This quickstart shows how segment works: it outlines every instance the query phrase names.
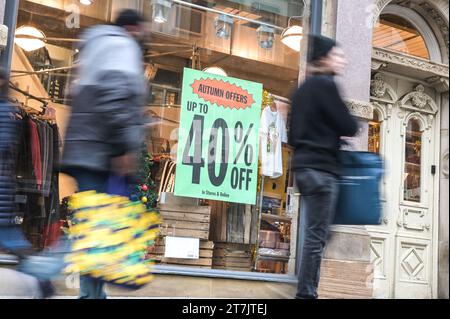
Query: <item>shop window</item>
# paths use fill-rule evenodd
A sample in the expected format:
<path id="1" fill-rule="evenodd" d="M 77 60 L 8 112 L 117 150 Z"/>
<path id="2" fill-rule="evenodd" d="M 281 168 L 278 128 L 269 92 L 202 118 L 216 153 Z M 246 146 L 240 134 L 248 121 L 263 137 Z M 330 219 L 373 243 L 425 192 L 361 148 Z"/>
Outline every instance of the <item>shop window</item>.
<path id="1" fill-rule="evenodd" d="M 369 141 L 368 150 L 373 153 L 380 154 L 381 140 L 381 122 L 380 117 L 377 111 L 374 111 L 374 115 L 373 119 L 369 123 Z"/>
<path id="2" fill-rule="evenodd" d="M 421 165 L 422 143 L 422 135 L 420 122 L 416 119 L 411 119 L 408 123 L 407 127 L 405 145 L 405 155 L 404 188 L 404 200 L 408 201 L 417 202 L 421 202 Z"/>
<path id="3" fill-rule="evenodd" d="M 295 252 L 291 247 L 291 225 L 294 205 L 293 178 L 290 172 L 291 149 L 282 142 L 282 175 L 273 178 L 258 176 L 258 193 L 255 206 L 228 202 L 199 199 L 177 198 L 173 196 L 177 157 L 183 84 L 183 71 L 185 67 L 202 70 L 211 67 L 221 68 L 231 77 L 263 84 L 264 88 L 276 97 L 276 101 L 262 102 L 261 111 L 270 107 L 284 123 L 288 123 L 291 93 L 298 83 L 300 53 L 281 43 L 282 32 L 288 25 L 289 18 L 302 15 L 303 9 L 302 1 L 219 1 L 193 1 L 205 9 L 196 9 L 174 3 L 166 18 L 151 22 L 151 39 L 145 49 L 146 76 L 149 81 L 149 95 L 146 112 L 153 122 L 146 142 L 152 159 L 151 175 L 160 196 L 159 207 L 166 215 L 167 226 L 164 230 L 164 236 L 200 238 L 200 253 L 199 259 L 165 258 L 166 238 L 159 238 L 152 252 L 154 260 L 164 265 L 193 266 L 206 268 L 288 274 L 288 261 Z M 27 54 L 32 66 L 27 72 L 36 72 L 42 83 L 41 87 L 22 74 L 21 62 L 16 57 L 12 72 L 22 86 L 33 83 L 40 92 L 47 91 L 54 100 L 70 104 L 70 96 L 66 95 L 77 81 L 75 63 L 80 53 L 77 48 L 77 40 L 82 32 L 96 24 L 110 23 L 115 1 L 95 1 L 95 5 L 83 7 L 80 28 L 72 29 L 66 27 L 66 14 L 58 1 L 20 1 L 18 25 L 31 24 L 47 36 L 45 49 Z M 234 15 L 233 23 L 224 26 L 230 30 L 230 38 L 222 37 L 221 25 L 214 23 L 221 12 Z M 150 18 L 152 0 L 139 1 L 145 14 Z M 272 143 L 278 133 L 273 131 L 272 123 L 268 123 L 272 133 Z M 292 25 L 302 25 L 302 19 L 294 19 Z M 271 25 L 267 28 L 261 28 L 262 21 Z"/>
<path id="4" fill-rule="evenodd" d="M 391 50 L 426 59 L 429 59 L 429 52 L 423 37 L 413 25 L 404 19 L 393 15 L 382 15 L 374 30 L 374 36 L 373 45 L 374 47 L 383 48 Z"/>

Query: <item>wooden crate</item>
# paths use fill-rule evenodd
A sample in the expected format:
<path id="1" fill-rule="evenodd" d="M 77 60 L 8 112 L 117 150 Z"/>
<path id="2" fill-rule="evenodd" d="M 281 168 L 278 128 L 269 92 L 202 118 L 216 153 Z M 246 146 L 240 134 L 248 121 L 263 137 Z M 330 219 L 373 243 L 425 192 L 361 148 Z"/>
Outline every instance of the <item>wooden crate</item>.
<path id="1" fill-rule="evenodd" d="M 257 244 L 258 226 L 259 217 L 255 207 L 253 206 L 222 202 L 210 201 L 211 211 L 211 222 L 210 239 L 216 243 Z"/>
<path id="2" fill-rule="evenodd" d="M 209 239 L 211 208 L 206 206 L 189 206 L 179 205 L 161 204 L 159 207 L 163 221 L 161 233 L 162 236 L 187 237 L 194 238 L 198 238 L 202 240 L 209 240 Z"/>
<path id="3" fill-rule="evenodd" d="M 201 240 L 200 243 L 200 259 L 188 259 L 166 258 L 164 257 L 165 251 L 165 237 L 159 237 L 156 241 L 154 246 L 149 250 L 147 258 L 151 259 L 160 264 L 176 265 L 183 266 L 205 268 L 212 269 L 212 264 L 214 243 L 213 242 Z"/>
<path id="4" fill-rule="evenodd" d="M 222 269 L 242 271 L 251 271 L 253 267 L 252 264 L 253 248 L 255 247 L 252 245 L 234 244 L 224 243 L 217 243 L 214 248 L 213 261 L 213 269 Z"/>

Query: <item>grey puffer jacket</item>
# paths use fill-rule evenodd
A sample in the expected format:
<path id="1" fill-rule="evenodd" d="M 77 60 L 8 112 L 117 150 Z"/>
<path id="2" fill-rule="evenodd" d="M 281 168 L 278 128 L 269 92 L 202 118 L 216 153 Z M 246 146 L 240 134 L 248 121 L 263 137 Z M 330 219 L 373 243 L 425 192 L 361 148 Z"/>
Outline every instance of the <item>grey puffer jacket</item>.
<path id="1" fill-rule="evenodd" d="M 137 152 L 141 147 L 144 140 L 144 126 L 143 107 L 145 103 L 147 94 L 147 87 L 144 75 L 142 56 L 142 51 L 138 44 L 123 28 L 109 25 L 102 25 L 91 28 L 85 33 L 80 51 L 80 66 L 78 72 L 78 82 L 73 89 L 72 113 L 66 134 L 63 155 L 61 163 L 61 171 L 70 174 L 70 170 L 74 168 L 88 169 L 96 171 L 110 171 L 111 158 L 131 152 Z"/>
<path id="2" fill-rule="evenodd" d="M 12 115 L 15 111 L 12 105 L 3 99 L 1 99 L 0 102 L 0 227 L 15 224 L 16 211 L 14 202 L 15 200 L 15 190 L 16 186 L 15 179 L 15 154 L 17 146 L 18 136 L 18 122 L 12 119 Z"/>

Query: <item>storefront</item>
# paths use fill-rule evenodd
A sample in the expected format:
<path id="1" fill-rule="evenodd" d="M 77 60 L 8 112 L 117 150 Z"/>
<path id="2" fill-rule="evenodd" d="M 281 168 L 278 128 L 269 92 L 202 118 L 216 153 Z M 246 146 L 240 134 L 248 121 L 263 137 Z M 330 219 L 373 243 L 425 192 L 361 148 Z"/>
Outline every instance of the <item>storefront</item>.
<path id="1" fill-rule="evenodd" d="M 443 1 L 423 0 L 406 9 L 403 1 L 364 0 L 356 7 L 352 1 L 305 1 L 310 9 L 303 11 L 303 0 L 165 1 L 161 0 L 55 1 L 19 0 L 16 8 L 0 0 L 0 20 L 5 7 L 4 24 L 13 25 L 18 34 L 31 31 L 20 27 L 33 26 L 32 35 L 41 38 L 36 49 L 28 52 L 16 44 L 10 54 L 4 50 L 1 55 L 2 65 L 11 64 L 11 82 L 18 90 L 11 91 L 20 104 L 39 110 L 45 105 L 49 111 L 44 115 L 50 123 L 57 123 L 62 141 L 70 112 L 69 90 L 77 57 L 75 46 L 82 31 L 87 27 L 111 21 L 122 7 L 140 9 L 149 18 L 152 35 L 146 47 L 145 60 L 150 93 L 146 110 L 154 122 L 146 143 L 152 162 L 153 189 L 165 221 L 163 235 L 149 255 L 160 263 L 155 270 L 159 275 L 146 292 L 147 296 L 178 297 L 232 297 L 291 298 L 295 292 L 296 243 L 299 196 L 295 191 L 289 168 L 290 149 L 283 141 L 284 125 L 276 126 L 277 146 L 281 177 L 262 176 L 264 162 L 255 152 L 270 149 L 257 136 L 258 131 L 266 132 L 263 113 L 276 114 L 281 123 L 289 122 L 290 96 L 304 72 L 305 51 L 289 43 L 289 33 L 298 33 L 297 26 L 338 39 L 351 62 L 346 73 L 340 80 L 351 111 L 360 121 L 365 130 L 356 140 L 356 149 L 384 153 L 392 172 L 422 166 L 416 179 L 410 173 L 404 182 L 400 174 L 387 176 L 383 187 L 386 194 L 386 224 L 375 228 L 334 226 L 322 272 L 321 295 L 327 297 L 402 297 L 420 291 L 420 297 L 436 297 L 439 282 L 439 296 L 448 292 L 448 270 L 448 197 L 443 186 L 448 184 L 448 110 L 448 44 L 444 36 L 448 29 L 448 8 Z M 234 94 L 250 93 L 258 109 L 252 116 L 232 116 L 236 109 L 213 103 L 210 96 L 221 97 L 220 86 L 199 87 L 196 94 L 191 85 L 202 78 L 234 84 Z M 415 27 L 401 22 L 400 27 L 424 35 L 429 56 L 414 56 L 400 48 L 382 46 L 387 31 L 393 39 L 399 16 Z M 439 110 L 434 121 L 424 109 L 414 111 L 426 114 L 422 123 L 405 116 L 415 109 L 406 97 L 425 94 L 433 99 Z M 168 237 L 197 238 L 198 255 L 180 258 L 182 253 L 169 243 L 170 258 L 166 257 Z M 235 147 L 228 155 L 232 160 L 222 183 L 211 181 L 209 165 L 214 162 L 213 177 L 221 177 L 221 151 L 225 135 Z M 59 201 L 76 191 L 74 183 L 65 176 L 59 176 Z M 48 229 L 49 215 L 40 209 L 34 211 L 40 226 L 33 233 Z M 60 289 L 66 294 L 76 294 L 76 276 L 69 276 Z M 201 141 L 204 164 L 184 159 L 186 148 L 188 157 L 195 157 L 196 139 Z M 192 118 L 196 115 L 205 116 L 205 131 L 199 135 Z M 226 122 L 228 136 L 222 124 L 217 126 L 217 135 L 211 134 L 211 127 L 220 118 Z M 45 245 L 45 237 L 36 233 L 36 246 Z M 186 76 L 189 70 L 204 71 L 205 76 Z M 197 185 L 194 170 L 199 170 L 201 189 L 188 186 Z M 429 155 L 409 160 L 405 152 Z M 441 180 L 428 174 L 430 167 L 441 174 Z M 434 148 L 424 143 L 418 142 L 420 138 L 434 140 Z M 239 192 L 232 193 L 232 171 L 237 168 L 233 181 Z M 198 114 L 186 109 L 197 103 Z M 225 194 L 220 200 L 212 200 L 214 193 Z M 212 150 L 217 160 L 213 161 L 206 153 Z M 424 198 L 430 203 L 427 211 L 422 204 Z M 420 198 L 417 193 L 417 183 L 422 184 Z M 189 164 L 181 168 L 181 185 L 179 165 L 174 162 Z M 436 133 L 441 129 L 440 147 Z M 398 147 L 411 142 L 412 148 Z M 210 112 L 218 107 L 223 113 Z M 188 144 L 191 128 L 193 140 Z M 189 240 L 179 245 L 186 248 Z"/>
<path id="2" fill-rule="evenodd" d="M 70 112 L 70 84 L 74 80 L 79 34 L 88 27 L 112 21 L 119 10 L 126 7 L 141 10 L 150 20 L 151 36 L 145 48 L 145 74 L 149 83 L 149 97 L 146 111 L 153 123 L 146 142 L 152 163 L 150 186 L 158 200 L 154 204 L 160 209 L 164 222 L 161 236 L 148 256 L 159 263 L 156 271 L 163 274 L 251 280 L 268 282 L 295 283 L 295 250 L 296 232 L 292 232 L 292 219 L 297 208 L 290 168 L 291 151 L 287 145 L 287 126 L 290 108 L 289 99 L 299 80 L 301 56 L 299 50 L 300 39 L 295 37 L 306 19 L 303 1 L 105 1 L 85 2 L 73 1 L 19 1 L 16 36 L 11 65 L 11 93 L 21 110 L 37 121 L 58 127 L 62 141 Z M 206 185 L 194 179 L 195 164 L 178 160 L 185 153 L 195 157 L 186 139 L 193 127 L 182 110 L 193 106 L 187 90 L 191 84 L 187 78 L 194 69 L 193 81 L 208 77 L 213 81 L 234 83 L 234 89 L 222 92 L 231 104 L 221 106 L 228 111 L 240 103 L 251 111 L 243 115 L 225 114 L 230 133 L 219 130 L 218 141 L 227 138 L 235 164 L 221 181 Z M 46 192 L 37 194 L 31 206 L 31 188 L 23 188 L 24 228 L 37 249 L 47 246 L 48 225 L 52 219 L 64 219 L 64 214 L 57 211 L 62 201 L 77 189 L 74 183 L 68 176 L 62 176 L 50 183 Z M 218 142 L 215 160 L 207 159 L 212 175 L 219 179 L 226 159 L 221 158 L 225 144 Z M 203 91 L 199 87 L 196 96 L 199 109 L 218 107 L 209 98 L 217 92 Z M 210 126 L 225 113 L 209 112 L 211 123 L 201 140 L 211 152 Z M 47 150 L 46 159 L 61 152 L 63 144 Z M 202 192 L 188 192 L 190 181 L 206 189 Z M 269 157 L 276 160 L 276 170 L 266 168 Z M 52 195 L 58 201 L 58 208 L 47 205 Z M 246 92 L 253 103 L 243 103 Z M 236 189 L 231 196 L 229 183 Z M 35 179 L 35 166 L 29 179 Z M 45 166 L 46 174 L 54 166 Z M 48 144 L 41 139 L 39 145 Z"/>

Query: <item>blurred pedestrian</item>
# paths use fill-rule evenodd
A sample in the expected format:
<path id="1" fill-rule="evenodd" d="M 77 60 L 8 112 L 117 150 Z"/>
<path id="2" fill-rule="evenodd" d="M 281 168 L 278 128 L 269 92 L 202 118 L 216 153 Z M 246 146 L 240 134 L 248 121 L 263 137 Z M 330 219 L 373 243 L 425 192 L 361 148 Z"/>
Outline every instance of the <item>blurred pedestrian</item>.
<path id="1" fill-rule="evenodd" d="M 112 174 L 131 177 L 135 174 L 139 151 L 144 141 L 143 107 L 146 101 L 147 86 L 144 76 L 142 46 L 147 34 L 145 19 L 136 11 L 127 9 L 119 13 L 114 25 L 100 25 L 87 30 L 83 37 L 80 51 L 77 83 L 72 90 L 72 113 L 66 135 L 61 171 L 75 178 L 78 184 L 78 192 L 94 190 L 100 193 L 106 193 L 108 180 Z M 105 299 L 104 283 L 93 278 L 81 276 L 80 283 L 80 299 Z"/>
<path id="2" fill-rule="evenodd" d="M 16 254 L 23 254 L 23 252 L 31 250 L 31 245 L 24 237 L 18 221 L 18 217 L 15 202 L 16 183 L 15 182 L 15 155 L 17 150 L 19 135 L 19 130 L 18 121 L 13 118 L 17 112 L 14 107 L 8 100 L 7 90 L 8 86 L 8 75 L 2 70 L 0 70 L 0 170 L 0 246 L 1 246 Z"/>
<path id="3" fill-rule="evenodd" d="M 52 269 L 54 264 L 54 259 L 41 256 L 38 257 L 31 244 L 26 238 L 21 227 L 21 217 L 19 216 L 15 202 L 16 188 L 16 170 L 15 163 L 17 148 L 19 140 L 19 128 L 18 121 L 15 117 L 17 111 L 13 105 L 9 102 L 8 97 L 9 78 L 7 74 L 4 70 L 0 69 L 0 247 L 19 258 L 19 264 L 18 269 L 24 273 L 33 276 L 37 281 L 37 285 L 40 289 L 40 297 L 45 298 L 50 297 L 54 292 L 53 286 L 48 278 L 51 277 L 47 272 L 49 264 Z M 39 265 L 34 261 L 39 260 Z M 6 289 L 12 289 L 15 287 L 9 287 Z"/>
<path id="4" fill-rule="evenodd" d="M 329 232 L 329 228 L 334 219 L 338 196 L 338 179 L 340 175 L 340 165 L 338 157 L 341 144 L 341 138 L 354 136 L 357 132 L 358 126 L 356 120 L 352 117 L 341 96 L 334 77 L 342 74 L 347 63 L 344 53 L 334 40 L 321 36 L 310 36 L 309 40 L 308 77 L 295 94 L 293 100 L 293 107 L 290 126 L 290 143 L 295 150 L 292 166 L 295 173 L 295 180 L 301 194 L 300 215 L 298 270 L 298 286 L 297 299 L 317 299 L 321 264 Z"/>

